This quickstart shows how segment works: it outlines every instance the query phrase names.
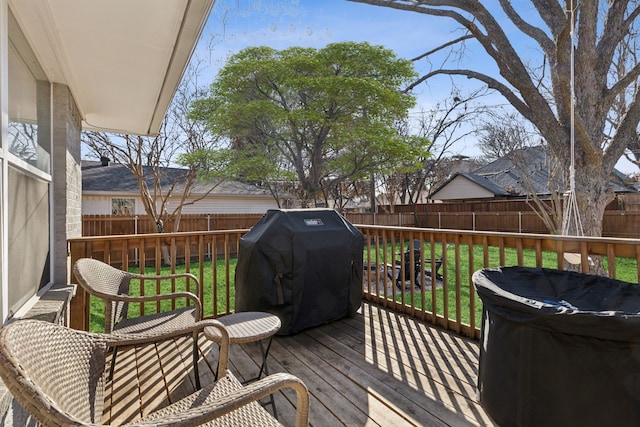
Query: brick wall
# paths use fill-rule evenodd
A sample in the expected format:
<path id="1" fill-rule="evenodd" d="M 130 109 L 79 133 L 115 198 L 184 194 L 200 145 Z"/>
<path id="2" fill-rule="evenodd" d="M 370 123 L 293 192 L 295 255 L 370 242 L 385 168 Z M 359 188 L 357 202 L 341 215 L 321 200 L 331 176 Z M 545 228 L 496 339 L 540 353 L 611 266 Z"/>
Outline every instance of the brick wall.
<path id="1" fill-rule="evenodd" d="M 54 252 L 52 260 L 55 268 L 54 283 L 61 284 L 70 282 L 70 268 L 67 263 L 67 239 L 81 236 L 82 232 L 81 199 L 81 165 L 80 136 L 82 127 L 80 113 L 68 86 L 53 83 L 53 186 L 54 208 Z"/>

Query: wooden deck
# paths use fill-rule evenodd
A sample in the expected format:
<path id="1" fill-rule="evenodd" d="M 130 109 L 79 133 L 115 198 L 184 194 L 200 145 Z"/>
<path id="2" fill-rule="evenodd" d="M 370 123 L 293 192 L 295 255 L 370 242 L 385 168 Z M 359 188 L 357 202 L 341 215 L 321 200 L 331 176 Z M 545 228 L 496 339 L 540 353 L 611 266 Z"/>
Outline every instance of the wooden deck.
<path id="1" fill-rule="evenodd" d="M 478 358 L 478 343 L 375 305 L 364 303 L 359 315 L 302 332 L 293 336 L 275 337 L 269 358 L 269 372 L 290 372 L 303 380 L 311 392 L 310 422 L 312 426 L 457 426 L 493 424 L 475 399 Z M 104 421 L 130 421 L 140 416 L 142 406 L 149 410 L 163 406 L 193 390 L 193 378 L 190 366 L 190 339 L 181 339 L 153 347 L 136 348 L 119 352 L 114 381 L 107 384 Z M 254 343 L 241 346 L 231 346 L 231 369 L 239 378 L 256 376 L 260 359 L 260 347 Z M 200 365 L 202 382 L 210 381 L 214 378 L 210 367 L 215 366 L 217 347 L 201 336 L 202 359 Z M 293 425 L 295 396 L 278 392 L 275 397 L 278 417 L 286 425 Z"/>

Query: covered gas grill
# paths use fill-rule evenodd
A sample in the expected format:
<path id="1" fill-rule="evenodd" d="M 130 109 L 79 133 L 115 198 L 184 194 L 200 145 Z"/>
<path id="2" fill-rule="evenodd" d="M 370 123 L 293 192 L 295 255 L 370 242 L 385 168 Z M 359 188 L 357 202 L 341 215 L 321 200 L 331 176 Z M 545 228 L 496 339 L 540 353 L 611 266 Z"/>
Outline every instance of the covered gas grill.
<path id="1" fill-rule="evenodd" d="M 334 210 L 328 209 L 301 209 L 297 210 L 269 210 L 251 230 L 241 238 L 235 277 L 236 297 L 235 305 L 236 311 L 264 311 L 277 315 L 283 324 L 278 334 L 285 335 L 296 333 L 304 329 L 355 314 L 361 305 L 364 239 L 361 232 Z"/>

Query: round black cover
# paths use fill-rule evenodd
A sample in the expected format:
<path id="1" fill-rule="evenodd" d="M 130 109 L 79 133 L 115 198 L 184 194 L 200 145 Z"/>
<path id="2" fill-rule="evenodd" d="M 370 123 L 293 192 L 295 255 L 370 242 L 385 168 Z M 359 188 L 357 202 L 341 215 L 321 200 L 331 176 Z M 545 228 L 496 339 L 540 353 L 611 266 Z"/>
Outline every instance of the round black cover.
<path id="1" fill-rule="evenodd" d="M 602 338 L 640 343 L 640 286 L 606 277 L 571 271 L 523 267 L 501 267 L 503 268 L 478 270 L 473 277 L 477 292 L 486 308 L 500 314 L 513 321 L 530 323 L 536 327 L 545 327 L 560 332 Z"/>
<path id="2" fill-rule="evenodd" d="M 478 380 L 479 399 L 488 414 L 501 426 L 640 426 L 640 292 L 640 286 L 604 277 L 569 271 L 521 267 L 478 270 L 472 278 L 483 304 L 483 312 Z"/>

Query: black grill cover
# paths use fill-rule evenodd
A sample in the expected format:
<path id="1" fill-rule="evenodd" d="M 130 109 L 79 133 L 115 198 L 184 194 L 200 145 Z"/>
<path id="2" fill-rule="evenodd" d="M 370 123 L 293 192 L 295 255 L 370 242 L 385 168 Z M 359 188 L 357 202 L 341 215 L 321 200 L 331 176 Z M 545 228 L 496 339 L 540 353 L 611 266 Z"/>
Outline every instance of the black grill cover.
<path id="1" fill-rule="evenodd" d="M 520 267 L 479 270 L 472 278 L 483 304 L 483 315 L 478 383 L 479 399 L 489 415 L 501 426 L 640 426 L 640 286 L 604 277 L 569 271 Z"/>
<path id="2" fill-rule="evenodd" d="M 235 311 L 264 311 L 277 315 L 283 324 L 278 334 L 285 335 L 296 333 L 304 329 L 352 315 L 359 309 L 362 297 L 362 283 L 364 239 L 362 233 L 334 210 L 326 209 L 300 210 L 269 210 L 251 230 L 241 238 L 235 275 Z"/>

